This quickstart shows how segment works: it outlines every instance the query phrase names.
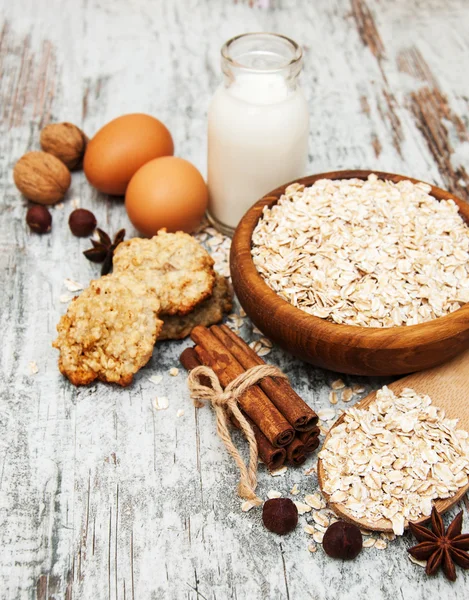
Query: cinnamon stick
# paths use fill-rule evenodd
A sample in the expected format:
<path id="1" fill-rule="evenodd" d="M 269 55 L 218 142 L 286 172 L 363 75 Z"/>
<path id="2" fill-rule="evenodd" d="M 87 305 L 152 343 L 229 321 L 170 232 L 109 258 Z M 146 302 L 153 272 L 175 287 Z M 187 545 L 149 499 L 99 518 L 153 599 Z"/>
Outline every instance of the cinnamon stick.
<path id="1" fill-rule="evenodd" d="M 307 431 L 312 429 L 317 425 L 318 417 L 315 413 L 292 388 L 288 382 L 284 379 L 267 377 L 263 379 L 259 385 L 279 411 L 283 414 L 290 424 L 298 431 Z M 225 325 L 218 326 L 214 325 L 209 329 L 222 343 L 235 358 L 246 370 L 257 365 L 265 364 L 265 362 L 245 342 Z"/>
<path id="2" fill-rule="evenodd" d="M 196 367 L 203 365 L 198 358 L 197 355 L 192 347 L 184 349 L 180 356 L 180 361 L 184 368 L 188 371 L 190 371 Z M 200 377 L 201 384 L 208 387 L 211 387 L 210 379 L 204 375 Z"/>
<path id="3" fill-rule="evenodd" d="M 275 447 L 287 446 L 292 440 L 295 432 L 289 423 L 257 385 L 248 389 L 239 399 L 239 404 L 242 409 L 252 420 Z M 246 371 L 237 360 L 228 352 L 226 348 L 207 328 L 198 325 L 192 330 L 191 337 L 196 343 L 195 351 L 203 364 L 212 368 L 218 377 L 221 384 L 224 388 L 238 376 Z"/>
<path id="4" fill-rule="evenodd" d="M 292 442 L 286 449 L 287 455 L 287 459 L 291 464 L 296 466 L 300 465 L 304 463 L 306 459 L 305 450 L 305 446 L 301 440 L 297 436 Z"/>
<path id="5" fill-rule="evenodd" d="M 315 427 L 314 429 L 307 432 L 302 432 L 297 434 L 298 439 L 302 441 L 305 446 L 305 452 L 310 453 L 314 451 L 319 445 L 319 434 L 320 432 L 318 427 Z"/>
<path id="6" fill-rule="evenodd" d="M 284 465 L 286 458 L 286 452 L 285 448 L 275 448 L 248 416 L 244 414 L 245 417 L 250 424 L 256 438 L 259 456 L 264 464 L 266 465 L 270 472 L 279 469 Z M 233 416 L 231 419 L 235 427 L 240 428 L 239 424 Z"/>

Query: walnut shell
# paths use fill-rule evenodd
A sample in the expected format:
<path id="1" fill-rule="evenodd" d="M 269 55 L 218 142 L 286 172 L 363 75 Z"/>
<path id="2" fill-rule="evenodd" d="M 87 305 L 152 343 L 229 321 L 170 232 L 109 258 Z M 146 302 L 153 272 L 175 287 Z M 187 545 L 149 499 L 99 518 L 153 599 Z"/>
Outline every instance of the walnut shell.
<path id="1" fill-rule="evenodd" d="M 56 157 L 46 152 L 29 152 L 20 158 L 14 168 L 13 175 L 15 184 L 22 194 L 30 200 L 40 204 L 49 205 L 53 204 L 62 199 L 70 186 L 71 182 L 71 176 L 69 171 L 65 165 Z"/>
<path id="2" fill-rule="evenodd" d="M 43 150 L 53 155 L 59 159 L 71 170 L 75 170 L 82 167 L 83 159 L 88 139 L 81 129 L 72 124 L 67 122 L 46 125 L 42 130 L 40 136 L 40 143 Z"/>

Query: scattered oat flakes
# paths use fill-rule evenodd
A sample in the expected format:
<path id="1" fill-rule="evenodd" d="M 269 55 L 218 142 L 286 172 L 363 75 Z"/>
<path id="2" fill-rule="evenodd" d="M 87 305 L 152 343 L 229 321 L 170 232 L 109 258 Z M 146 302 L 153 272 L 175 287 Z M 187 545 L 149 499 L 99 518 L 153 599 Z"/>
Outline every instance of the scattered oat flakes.
<path id="1" fill-rule="evenodd" d="M 271 489 L 267 492 L 267 497 L 270 499 L 279 498 L 283 495 L 278 491 L 273 489 Z"/>
<path id="2" fill-rule="evenodd" d="M 175 367 L 172 367 L 169 371 L 170 376 L 176 377 L 179 373 L 179 369 Z"/>
<path id="3" fill-rule="evenodd" d="M 374 545 L 375 548 L 381 550 L 383 550 L 387 548 L 387 544 L 385 540 L 381 539 L 377 539 Z"/>
<path id="4" fill-rule="evenodd" d="M 270 475 L 274 477 L 278 476 L 282 476 L 287 472 L 287 468 L 288 467 L 284 466 L 274 471 L 270 471 Z"/>
<path id="5" fill-rule="evenodd" d="M 59 301 L 62 303 L 69 303 L 74 297 L 73 295 L 69 294 L 62 294 L 61 296 L 60 294 Z"/>
<path id="6" fill-rule="evenodd" d="M 318 466 L 314 465 L 313 466 L 309 468 L 304 471 L 304 475 L 307 476 L 318 473 L 317 472 L 317 467 Z"/>
<path id="7" fill-rule="evenodd" d="M 330 404 L 334 405 L 338 403 L 338 396 L 336 392 L 337 391 L 332 390 L 329 394 L 329 400 Z"/>
<path id="8" fill-rule="evenodd" d="M 313 535 L 316 531 L 313 525 L 308 524 L 306 525 L 305 525 L 303 529 L 304 529 L 305 533 L 307 533 L 309 535 Z"/>
<path id="9" fill-rule="evenodd" d="M 310 512 L 312 510 L 310 506 L 306 504 L 300 502 L 294 501 L 294 503 L 296 506 L 300 515 Z"/>
<path id="10" fill-rule="evenodd" d="M 353 395 L 353 393 L 352 389 L 347 387 L 343 389 L 341 398 L 343 402 L 348 402 L 352 399 Z"/>
<path id="11" fill-rule="evenodd" d="M 320 512 L 313 512 L 312 517 L 315 523 L 319 526 L 326 528 L 329 526 L 329 520 L 326 515 Z"/>
<path id="12" fill-rule="evenodd" d="M 295 483 L 290 491 L 290 494 L 293 495 L 297 495 L 301 492 L 300 491 L 297 484 Z"/>
<path id="13" fill-rule="evenodd" d="M 76 209 L 80 207 L 80 199 L 78 198 L 74 198 L 71 203 L 73 208 Z"/>
<path id="14" fill-rule="evenodd" d="M 363 536 L 371 536 L 373 532 L 368 530 L 362 529 L 360 529 L 360 533 L 361 532 Z"/>
<path id="15" fill-rule="evenodd" d="M 259 341 L 265 346 L 268 348 L 272 348 L 273 346 L 273 345 L 270 339 L 269 339 L 265 337 L 261 337 Z"/>
<path id="16" fill-rule="evenodd" d="M 37 364 L 35 361 L 31 361 L 29 362 L 29 366 L 30 374 L 32 374 L 33 375 L 38 373 L 39 369 Z"/>
<path id="17" fill-rule="evenodd" d="M 305 498 L 306 505 L 307 504 L 316 510 L 318 510 L 325 507 L 325 503 L 320 496 L 318 492 L 314 494 L 306 495 Z"/>
<path id="18" fill-rule="evenodd" d="M 255 351 L 256 353 L 262 348 L 262 344 L 258 341 L 254 341 L 250 343 L 249 342 L 249 347 Z"/>
<path id="19" fill-rule="evenodd" d="M 317 546 L 314 544 L 309 544 L 308 547 L 308 551 L 312 553 L 315 553 L 317 550 Z"/>
<path id="20" fill-rule="evenodd" d="M 160 383 L 161 383 L 162 379 L 163 379 L 162 375 L 153 375 L 148 378 L 152 383 L 156 385 Z"/>
<path id="21" fill-rule="evenodd" d="M 382 532 L 380 535 L 381 538 L 388 541 L 392 541 L 396 539 L 396 535 L 392 532 Z"/>
<path id="22" fill-rule="evenodd" d="M 178 418 L 184 416 L 185 412 L 183 409 L 179 409 L 176 414 L 176 415 Z"/>
<path id="23" fill-rule="evenodd" d="M 318 411 L 317 414 L 320 420 L 323 421 L 329 421 L 335 419 L 336 415 L 336 413 L 334 409 L 330 408 L 326 408 Z"/>
<path id="24" fill-rule="evenodd" d="M 324 536 L 324 533 L 319 531 L 317 531 L 313 534 L 313 538 L 316 543 L 321 544 L 322 544 Z"/>
<path id="25" fill-rule="evenodd" d="M 342 379 L 336 379 L 338 380 L 333 381 L 331 385 L 332 390 L 341 390 L 341 389 L 345 388 L 345 384 Z"/>
<path id="26" fill-rule="evenodd" d="M 64 281 L 64 285 L 70 293 L 71 292 L 78 292 L 83 290 L 84 286 L 81 284 L 67 277 Z"/>
<path id="27" fill-rule="evenodd" d="M 169 401 L 167 397 L 162 396 L 160 397 L 156 397 L 154 403 L 155 409 L 158 410 L 166 410 L 169 406 Z"/>
<path id="28" fill-rule="evenodd" d="M 354 394 L 360 394 L 364 392 L 365 392 L 365 387 L 359 384 L 355 384 L 353 385 L 352 386 L 352 390 Z"/>
<path id="29" fill-rule="evenodd" d="M 377 540 L 375 539 L 377 538 L 369 537 L 363 541 L 363 547 L 366 548 L 370 548 L 374 546 Z"/>
<path id="30" fill-rule="evenodd" d="M 253 324 L 252 329 L 252 331 L 254 334 L 263 335 L 263 332 L 261 331 Z"/>
<path id="31" fill-rule="evenodd" d="M 54 205 L 54 208 L 58 210 L 62 210 L 64 207 L 64 203 L 60 202 L 62 203 L 58 203 Z"/>
<path id="32" fill-rule="evenodd" d="M 411 562 L 417 565 L 422 567 L 426 567 L 427 563 L 427 561 L 423 560 L 419 560 L 413 557 L 412 555 L 408 554 L 407 555 L 408 557 Z"/>
<path id="33" fill-rule="evenodd" d="M 259 503 L 255 500 L 246 500 L 248 501 L 244 501 L 241 505 L 241 509 L 243 512 L 247 512 L 251 510 L 253 508 L 259 505 Z"/>
<path id="34" fill-rule="evenodd" d="M 261 357 L 268 355 L 271 351 L 271 348 L 265 347 L 261 347 L 257 352 L 258 356 Z"/>
<path id="35" fill-rule="evenodd" d="M 243 318 L 247 316 L 245 310 L 242 308 L 241 307 L 239 312 L 241 317 Z"/>

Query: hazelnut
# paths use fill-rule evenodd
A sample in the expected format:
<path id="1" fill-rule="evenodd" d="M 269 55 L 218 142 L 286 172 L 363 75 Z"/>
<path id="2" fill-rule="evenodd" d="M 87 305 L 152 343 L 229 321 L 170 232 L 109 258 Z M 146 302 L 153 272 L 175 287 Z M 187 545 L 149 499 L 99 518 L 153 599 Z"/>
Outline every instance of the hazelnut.
<path id="1" fill-rule="evenodd" d="M 54 204 L 64 197 L 71 183 L 71 176 L 69 171 L 65 165 L 58 159 L 54 156 L 45 152 L 29 152 L 20 158 L 16 164 L 13 173 L 15 185 L 25 197 L 32 201 L 42 204 L 49 205 Z"/>
<path id="2" fill-rule="evenodd" d="M 91 211 L 82 208 L 74 210 L 70 215 L 69 220 L 69 225 L 71 230 L 74 235 L 80 237 L 84 237 L 88 236 L 93 232 L 96 227 L 97 223 L 96 219 L 94 215 Z"/>
<path id="3" fill-rule="evenodd" d="M 67 122 L 46 125 L 42 130 L 40 136 L 40 143 L 43 150 L 53 155 L 59 159 L 71 170 L 82 168 L 83 159 L 88 139 L 86 135 L 79 128 L 72 124 Z"/>
<path id="4" fill-rule="evenodd" d="M 267 500 L 264 504 L 262 517 L 265 527 L 276 534 L 284 535 L 294 530 L 298 522 L 298 511 L 296 506 L 289 498 L 275 498 Z"/>
<path id="5" fill-rule="evenodd" d="M 343 521 L 337 521 L 328 527 L 324 535 L 323 542 L 323 549 L 330 557 L 348 560 L 355 559 L 362 549 L 362 535 L 358 527 L 350 523 Z"/>
<path id="6" fill-rule="evenodd" d="M 36 205 L 29 208 L 26 215 L 26 221 L 32 231 L 41 234 L 48 233 L 51 229 L 52 217 L 49 211 L 45 206 L 40 205 Z"/>

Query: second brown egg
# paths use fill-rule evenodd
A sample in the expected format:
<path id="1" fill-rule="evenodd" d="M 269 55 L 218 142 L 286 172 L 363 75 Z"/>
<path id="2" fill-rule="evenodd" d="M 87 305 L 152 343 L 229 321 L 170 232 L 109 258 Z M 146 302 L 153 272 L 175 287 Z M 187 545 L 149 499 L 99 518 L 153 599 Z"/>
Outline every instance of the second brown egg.
<path id="1" fill-rule="evenodd" d="M 208 197 L 208 190 L 202 175 L 192 164 L 182 158 L 174 157 L 163 157 L 149 162 L 136 173 L 129 184 L 126 194 L 125 204 L 128 215 L 135 228 L 141 233 L 147 236 L 153 236 L 162 228 L 166 228 L 168 232 L 184 231 L 190 233 L 194 231 L 200 223 L 207 207 Z"/>

